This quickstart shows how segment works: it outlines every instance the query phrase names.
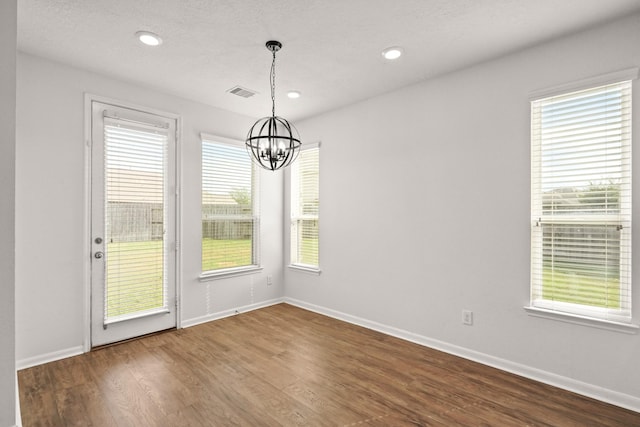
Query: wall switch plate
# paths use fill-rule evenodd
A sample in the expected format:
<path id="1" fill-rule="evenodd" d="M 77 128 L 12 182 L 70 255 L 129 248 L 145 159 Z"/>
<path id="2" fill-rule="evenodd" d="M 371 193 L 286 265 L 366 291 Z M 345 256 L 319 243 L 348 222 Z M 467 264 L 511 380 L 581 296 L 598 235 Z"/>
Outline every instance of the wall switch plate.
<path id="1" fill-rule="evenodd" d="M 270 286 L 272 285 L 272 277 L 271 275 L 267 275 L 267 285 Z"/>
<path id="2" fill-rule="evenodd" d="M 469 310 L 463 310 L 462 313 L 462 323 L 465 325 L 473 325 L 473 312 Z"/>

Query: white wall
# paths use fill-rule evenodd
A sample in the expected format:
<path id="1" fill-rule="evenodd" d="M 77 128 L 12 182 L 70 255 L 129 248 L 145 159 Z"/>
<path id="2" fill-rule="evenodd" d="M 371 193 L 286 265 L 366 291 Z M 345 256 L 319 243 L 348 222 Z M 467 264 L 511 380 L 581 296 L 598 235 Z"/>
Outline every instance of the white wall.
<path id="1" fill-rule="evenodd" d="M 0 426 L 13 426 L 16 421 L 15 327 L 14 311 L 15 307 L 15 198 L 15 152 L 16 140 L 15 136 L 16 120 L 16 48 L 17 8 L 15 0 L 0 2 L 0 74 L 0 276 L 1 280 L 0 285 Z"/>
<path id="2" fill-rule="evenodd" d="M 640 65 L 640 14 L 618 22 L 419 84 L 296 124 L 306 141 L 321 141 L 321 276 L 282 270 L 282 175 L 263 174 L 263 273 L 204 283 L 198 282 L 199 264 L 200 131 L 240 139 L 254 120 L 24 54 L 18 55 L 16 179 L 16 351 L 18 363 L 34 363 L 73 352 L 82 346 L 84 330 L 84 191 L 84 91 L 182 115 L 183 119 L 182 151 L 183 161 L 183 323 L 191 324 L 210 319 L 236 308 L 278 299 L 284 293 L 294 302 L 382 328 L 516 370 L 578 389 L 640 410 L 640 371 L 636 367 L 640 337 L 532 317 L 523 311 L 529 296 L 529 91 Z M 461 309 L 474 310 L 475 326 L 461 326 Z M 634 203 L 640 202 L 640 174 L 634 174 Z M 640 316 L 640 292 L 634 292 L 635 318 Z M 640 271 L 640 255 L 634 250 L 634 271 Z M 640 81 L 634 88 L 636 111 L 640 94 Z M 265 275 L 274 275 L 274 286 L 266 287 Z M 640 129 L 639 114 L 635 113 L 634 127 Z M 0 71 L 0 83 L 11 78 Z M 2 253 L 12 250 L 2 243 Z M 633 165 L 640 171 L 637 155 Z M 8 173 L 3 164 L 1 178 Z M 640 242 L 637 229 L 633 240 Z"/>
<path id="3" fill-rule="evenodd" d="M 322 141 L 321 156 L 320 276 L 285 270 L 285 294 L 293 303 L 392 332 L 462 354 L 640 410 L 640 335 L 631 335 L 527 316 L 523 308 L 529 301 L 530 195 L 529 92 L 640 65 L 640 14 L 619 21 L 381 96 L 295 124 L 306 141 Z M 640 129 L 640 81 L 634 82 L 634 134 Z M 634 173 L 634 221 L 640 223 L 640 173 Z M 640 320 L 640 279 L 634 276 L 634 319 Z M 475 325 L 461 325 L 461 309 L 474 311 Z M 634 272 L 640 272 L 640 250 L 633 255 Z M 640 239 L 637 226 L 634 233 L 636 250 Z M 640 171 L 639 156 L 635 156 L 634 167 Z M 409 51 L 403 61 L 412 61 Z"/>
<path id="4" fill-rule="evenodd" d="M 182 322 L 191 324 L 220 316 L 236 309 L 281 298 L 283 293 L 282 248 L 282 173 L 262 173 L 262 264 L 264 269 L 258 274 L 205 282 L 197 280 L 200 270 L 200 131 L 231 138 L 243 139 L 254 119 L 224 111 L 21 53 L 18 57 L 16 155 L 16 354 L 19 367 L 35 364 L 82 351 L 85 328 L 85 263 L 89 255 L 84 253 L 85 193 L 84 92 L 181 115 L 182 119 L 182 139 L 179 145 L 182 157 Z M 274 284 L 267 288 L 265 275 L 272 275 Z"/>

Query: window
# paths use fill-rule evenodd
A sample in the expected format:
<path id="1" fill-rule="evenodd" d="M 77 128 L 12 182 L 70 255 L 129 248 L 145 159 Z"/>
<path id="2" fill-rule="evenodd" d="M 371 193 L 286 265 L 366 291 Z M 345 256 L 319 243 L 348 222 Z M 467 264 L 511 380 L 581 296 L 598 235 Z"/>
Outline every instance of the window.
<path id="1" fill-rule="evenodd" d="M 314 270 L 319 270 L 319 145 L 307 145 L 300 153 L 297 160 L 292 164 L 291 171 L 291 266 Z"/>
<path id="2" fill-rule="evenodd" d="M 531 103 L 532 188 L 531 217 L 531 307 L 614 322 L 631 323 L 631 81 L 626 81 L 535 100 Z"/>
<path id="3" fill-rule="evenodd" d="M 259 263 L 258 256 L 259 216 L 258 212 L 258 174 L 242 142 L 212 136 L 202 135 L 202 266 L 203 276 L 225 274 L 257 268 Z"/>

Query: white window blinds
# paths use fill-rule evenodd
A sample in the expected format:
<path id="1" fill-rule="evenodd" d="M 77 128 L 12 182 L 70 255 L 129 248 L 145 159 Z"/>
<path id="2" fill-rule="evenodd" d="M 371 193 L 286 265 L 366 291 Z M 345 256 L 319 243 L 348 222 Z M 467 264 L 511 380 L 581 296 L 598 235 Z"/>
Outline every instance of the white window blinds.
<path id="1" fill-rule="evenodd" d="M 167 158 L 168 130 L 153 126 L 135 125 L 122 120 L 105 117 L 104 122 L 105 161 L 106 241 L 107 255 L 105 297 L 105 324 L 142 313 L 167 309 L 167 283 L 165 275 L 165 250 L 164 245 L 166 214 L 164 199 L 166 190 L 165 173 Z"/>
<path id="2" fill-rule="evenodd" d="M 532 147 L 532 192 L 531 305 L 540 308 L 618 322 L 631 322 L 631 82 L 627 81 L 531 101 Z"/>
<path id="3" fill-rule="evenodd" d="M 291 168 L 291 264 L 317 269 L 319 265 L 319 146 L 312 146 L 311 148 L 303 149 Z"/>
<path id="4" fill-rule="evenodd" d="M 257 195 L 257 172 L 243 144 L 221 138 L 203 136 L 202 145 L 202 272 L 209 272 L 258 265 L 257 239 L 259 226 Z"/>

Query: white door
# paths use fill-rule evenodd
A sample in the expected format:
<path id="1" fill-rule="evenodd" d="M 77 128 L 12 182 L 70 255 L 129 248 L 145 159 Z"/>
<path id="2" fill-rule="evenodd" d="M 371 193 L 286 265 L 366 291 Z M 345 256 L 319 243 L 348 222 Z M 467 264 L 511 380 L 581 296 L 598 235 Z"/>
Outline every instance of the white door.
<path id="1" fill-rule="evenodd" d="M 176 321 L 176 119 L 160 115 L 92 101 L 91 142 L 91 203 L 92 207 L 91 234 L 91 345 L 97 346 L 175 327 Z"/>

